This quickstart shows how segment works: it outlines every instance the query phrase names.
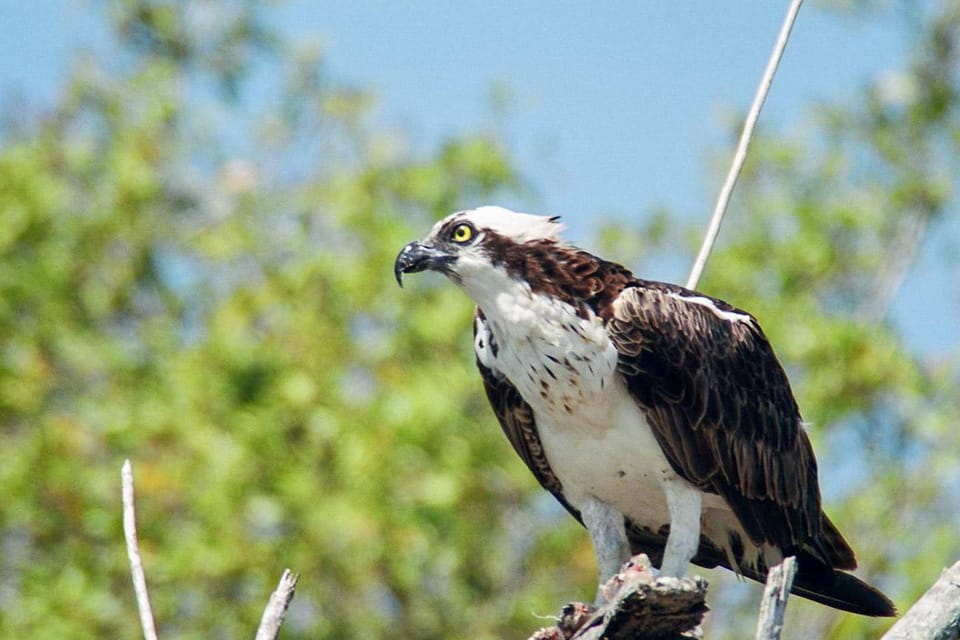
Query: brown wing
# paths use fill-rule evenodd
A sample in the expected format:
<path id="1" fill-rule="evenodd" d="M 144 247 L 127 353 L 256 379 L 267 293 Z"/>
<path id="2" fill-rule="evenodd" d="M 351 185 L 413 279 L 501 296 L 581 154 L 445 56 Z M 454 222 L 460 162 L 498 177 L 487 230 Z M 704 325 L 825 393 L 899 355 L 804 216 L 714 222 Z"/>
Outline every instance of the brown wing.
<path id="1" fill-rule="evenodd" d="M 672 285 L 637 280 L 623 289 L 617 299 L 601 312 L 619 356 L 619 369 L 638 404 L 645 410 L 656 437 L 674 471 L 701 489 L 724 497 L 755 544 L 769 543 L 788 550 L 805 551 L 832 568 L 854 568 L 854 554 L 822 513 L 815 458 L 786 375 L 754 318 L 724 303 Z"/>

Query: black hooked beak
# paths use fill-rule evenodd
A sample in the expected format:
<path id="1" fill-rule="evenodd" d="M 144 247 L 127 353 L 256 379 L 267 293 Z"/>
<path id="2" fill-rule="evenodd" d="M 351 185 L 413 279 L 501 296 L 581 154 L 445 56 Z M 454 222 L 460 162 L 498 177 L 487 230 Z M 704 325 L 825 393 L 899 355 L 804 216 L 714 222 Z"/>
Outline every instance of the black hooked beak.
<path id="1" fill-rule="evenodd" d="M 402 275 L 406 273 L 414 273 L 430 269 L 443 271 L 450 264 L 456 261 L 456 256 L 451 255 L 433 246 L 417 241 L 408 244 L 401 250 L 396 259 L 394 270 L 397 282 L 402 288 Z"/>

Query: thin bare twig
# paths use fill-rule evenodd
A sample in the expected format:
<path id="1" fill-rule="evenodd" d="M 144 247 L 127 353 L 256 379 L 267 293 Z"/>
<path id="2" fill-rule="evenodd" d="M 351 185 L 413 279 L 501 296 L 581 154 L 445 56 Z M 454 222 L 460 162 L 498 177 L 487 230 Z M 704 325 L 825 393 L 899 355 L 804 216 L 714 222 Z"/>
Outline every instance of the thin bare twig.
<path id="1" fill-rule="evenodd" d="M 122 486 L 123 520 L 127 550 L 130 563 L 134 589 L 138 605 L 141 624 L 145 640 L 157 640 L 157 632 L 148 594 L 145 575 L 142 564 L 137 536 L 134 494 L 134 484 L 131 464 L 128 458 L 124 463 L 121 470 Z"/>
<path id="2" fill-rule="evenodd" d="M 779 640 L 783 627 L 787 601 L 797 569 L 795 557 L 791 556 L 784 559 L 782 563 L 773 567 L 769 570 L 768 577 L 762 598 L 756 638 L 758 640 Z"/>
<path id="3" fill-rule="evenodd" d="M 692 289 L 696 288 L 702 275 L 705 265 L 714 245 L 734 187 L 744 164 L 748 147 L 760 112 L 768 93 L 803 0 L 792 0 L 774 48 L 746 119 L 744 125 L 732 164 L 719 194 L 705 238 L 693 266 L 686 287 Z"/>
<path id="4" fill-rule="evenodd" d="M 285 569 L 276 589 L 272 594 L 262 616 L 256 635 L 255 640 L 276 640 L 279 636 L 280 628 L 282 624 L 287 610 L 294 595 L 296 585 L 299 579 L 298 575 L 292 573 L 289 569 Z"/>

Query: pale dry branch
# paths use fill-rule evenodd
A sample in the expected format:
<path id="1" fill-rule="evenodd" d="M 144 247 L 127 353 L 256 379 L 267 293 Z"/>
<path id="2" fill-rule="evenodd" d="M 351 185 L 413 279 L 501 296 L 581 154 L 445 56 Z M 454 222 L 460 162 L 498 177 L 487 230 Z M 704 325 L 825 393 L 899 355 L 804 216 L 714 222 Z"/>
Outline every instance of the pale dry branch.
<path id="1" fill-rule="evenodd" d="M 718 197 L 705 238 L 693 266 L 686 285 L 690 289 L 696 288 L 702 275 L 705 265 L 714 245 L 733 190 L 745 161 L 747 151 L 759 114 L 767 96 L 779 63 L 781 59 L 801 5 L 803 0 L 792 0 L 787 12 L 776 43 L 747 116 L 732 163 Z"/>
<path id="2" fill-rule="evenodd" d="M 769 570 L 768 577 L 762 598 L 756 636 L 756 640 L 779 640 L 783 627 L 787 601 L 797 569 L 796 558 L 791 556 L 784 559 L 782 563 L 773 567 Z"/>
<path id="3" fill-rule="evenodd" d="M 132 466 L 128 458 L 124 463 L 121 470 L 124 531 L 134 588 L 139 610 L 141 625 L 145 640 L 157 640 L 157 632 L 147 589 L 145 574 L 142 563 L 137 536 L 134 489 Z M 264 611 L 256 635 L 256 640 L 276 640 L 279 636 L 280 628 L 295 591 L 299 576 L 286 569 L 283 573 L 276 589 L 272 594 Z"/>
<path id="4" fill-rule="evenodd" d="M 262 616 L 256 635 L 255 640 L 276 640 L 279 636 L 280 629 L 290 603 L 294 595 L 296 586 L 300 576 L 292 573 L 289 569 L 285 569 L 275 590 L 272 594 Z"/>
<path id="5" fill-rule="evenodd" d="M 129 559 L 134 589 L 138 606 L 141 624 L 145 640 L 157 640 L 157 632 L 147 589 L 145 574 L 142 563 L 137 536 L 134 491 L 134 485 L 131 462 L 128 458 L 122 466 L 121 472 L 122 486 L 123 519 L 126 544 Z"/>
<path id="6" fill-rule="evenodd" d="M 939 579 L 900 619 L 882 638 L 882 640 L 955 640 L 960 637 L 960 562 L 957 562 L 942 573 Z"/>

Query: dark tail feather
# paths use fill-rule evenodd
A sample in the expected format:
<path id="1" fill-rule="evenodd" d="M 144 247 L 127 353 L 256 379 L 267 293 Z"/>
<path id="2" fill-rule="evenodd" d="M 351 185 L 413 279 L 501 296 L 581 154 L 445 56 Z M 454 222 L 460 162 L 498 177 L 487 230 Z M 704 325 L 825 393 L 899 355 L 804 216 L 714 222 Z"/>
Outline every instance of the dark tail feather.
<path id="1" fill-rule="evenodd" d="M 826 557 L 832 567 L 839 569 L 852 570 L 856 568 L 857 564 L 854 552 L 842 535 L 825 513 L 821 514 L 822 522 L 822 533 L 820 541 L 826 553 Z"/>
<path id="2" fill-rule="evenodd" d="M 897 616 L 896 606 L 882 592 L 849 573 L 829 569 L 808 555 L 801 552 L 798 558 L 798 570 L 792 591 L 797 595 L 810 599 L 834 608 L 867 616 L 882 617 Z"/>

